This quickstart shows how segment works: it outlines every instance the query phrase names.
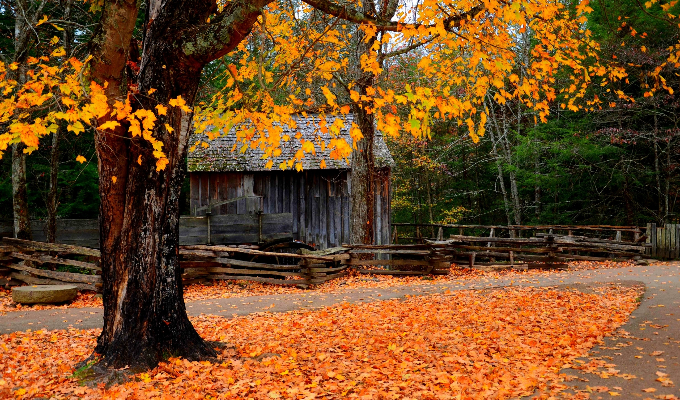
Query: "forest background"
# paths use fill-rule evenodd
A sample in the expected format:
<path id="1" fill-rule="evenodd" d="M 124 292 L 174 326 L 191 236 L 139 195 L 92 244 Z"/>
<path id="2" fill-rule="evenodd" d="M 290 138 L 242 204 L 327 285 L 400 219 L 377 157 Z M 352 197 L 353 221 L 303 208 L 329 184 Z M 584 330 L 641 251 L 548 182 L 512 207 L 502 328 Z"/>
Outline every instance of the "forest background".
<path id="1" fill-rule="evenodd" d="M 659 90 L 653 97 L 645 93 L 644 71 L 652 71 L 668 54 L 668 48 L 679 41 L 678 27 L 665 21 L 661 4 L 643 5 L 636 0 L 598 0 L 589 5 L 594 9 L 586 23 L 601 47 L 604 58 L 615 59 L 630 67 L 628 82 L 619 82 L 619 89 L 636 101 L 619 100 L 606 88 L 590 87 L 591 94 L 607 100 L 609 107 L 592 110 L 567 110 L 552 104 L 547 123 L 536 122 L 536 112 L 513 100 L 501 105 L 493 101 L 493 93 L 489 94 L 486 134 L 476 143 L 469 135 L 468 127 L 449 120 L 432 119 L 430 138 L 417 138 L 407 135 L 387 139 L 396 163 L 393 169 L 393 221 L 417 223 L 540 224 L 610 224 L 643 225 L 649 222 L 673 222 L 679 220 L 680 166 L 679 102 L 676 94 Z M 98 177 L 92 127 L 79 135 L 65 134 L 57 141 L 42 140 L 38 149 L 26 157 L 28 198 L 31 219 L 45 219 L 48 215 L 51 167 L 55 154 L 58 161 L 58 218 L 97 218 L 99 207 Z M 53 23 L 54 34 L 65 35 L 72 44 L 71 53 L 87 52 L 83 45 L 91 34 L 92 14 L 76 2 L 65 2 L 72 8 L 65 17 L 62 3 L 56 1 L 49 12 L 53 19 L 68 23 Z M 379 80 L 380 87 L 404 90 L 406 85 L 424 86 L 418 65 L 420 49 L 416 48 L 385 61 L 385 69 Z M 0 219 L 12 220 L 12 157 L 0 158 Z M 0 47 L 5 56 L 13 53 L 15 21 L 9 7 L 1 7 L 0 12 Z M 223 85 L 224 67 L 229 61 L 220 60 L 206 70 L 199 96 L 208 97 Z M 518 36 L 519 56 L 530 52 L 532 38 Z M 181 201 L 183 214 L 189 214 L 187 183 Z M 666 76 L 668 87 L 678 87 L 678 73 Z M 571 91 L 566 83 L 562 88 L 557 77 L 558 91 Z M 394 111 L 407 115 L 407 107 Z M 76 155 L 83 155 L 85 160 L 76 161 Z M 515 71 L 520 77 L 525 71 Z"/>

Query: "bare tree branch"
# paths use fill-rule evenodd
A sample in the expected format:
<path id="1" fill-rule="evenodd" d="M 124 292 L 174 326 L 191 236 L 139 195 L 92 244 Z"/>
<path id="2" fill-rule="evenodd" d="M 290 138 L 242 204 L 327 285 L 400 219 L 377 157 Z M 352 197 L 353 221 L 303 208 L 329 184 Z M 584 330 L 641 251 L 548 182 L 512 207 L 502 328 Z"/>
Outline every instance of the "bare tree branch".
<path id="1" fill-rule="evenodd" d="M 418 28 L 422 26 L 429 28 L 433 28 L 437 25 L 407 24 L 391 21 L 382 21 L 367 15 L 357 10 L 336 4 L 328 0 L 302 0 L 307 4 L 322 11 L 354 23 L 374 25 L 379 31 L 401 31 L 407 28 Z M 484 4 L 480 4 L 467 11 L 459 14 L 451 15 L 443 21 L 445 29 L 449 31 L 461 25 L 461 22 L 470 18 L 474 18 L 485 9 Z"/>

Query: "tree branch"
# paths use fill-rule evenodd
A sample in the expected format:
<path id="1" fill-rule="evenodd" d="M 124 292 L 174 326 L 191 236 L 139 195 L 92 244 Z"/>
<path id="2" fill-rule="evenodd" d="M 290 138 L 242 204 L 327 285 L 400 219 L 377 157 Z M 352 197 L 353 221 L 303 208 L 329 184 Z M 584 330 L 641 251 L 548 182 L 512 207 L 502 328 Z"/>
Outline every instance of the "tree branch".
<path id="1" fill-rule="evenodd" d="M 394 21 L 383 21 L 366 15 L 360 11 L 336 4 L 328 0 L 302 0 L 307 4 L 319 10 L 354 23 L 371 25 L 376 27 L 380 31 L 401 31 L 407 28 L 418 28 L 422 26 L 426 28 L 433 28 L 437 25 L 407 24 L 401 23 Z M 484 4 L 479 4 L 468 11 L 450 16 L 444 20 L 444 28 L 448 31 L 460 26 L 461 22 L 469 18 L 474 18 L 485 9 Z"/>
<path id="2" fill-rule="evenodd" d="M 233 50 L 251 31 L 258 18 L 263 13 L 263 8 L 274 0 L 258 0 L 250 2 L 246 0 L 241 0 L 229 4 L 224 10 L 208 22 L 199 25 L 186 30 L 182 36 L 181 45 L 181 50 L 189 59 L 193 59 L 203 64 L 219 58 Z"/>
<path id="3" fill-rule="evenodd" d="M 415 43 L 404 48 L 386 53 L 380 54 L 377 61 L 381 64 L 383 60 L 396 56 L 407 53 L 419 47 L 429 43 L 441 35 L 437 34 L 424 41 Z"/>

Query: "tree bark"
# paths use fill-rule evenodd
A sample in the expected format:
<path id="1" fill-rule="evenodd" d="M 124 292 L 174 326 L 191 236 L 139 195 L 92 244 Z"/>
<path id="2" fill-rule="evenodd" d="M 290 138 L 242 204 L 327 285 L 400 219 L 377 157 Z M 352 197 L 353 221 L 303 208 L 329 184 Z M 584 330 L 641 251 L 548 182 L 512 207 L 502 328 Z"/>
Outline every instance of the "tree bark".
<path id="1" fill-rule="evenodd" d="M 50 157 L 50 176 L 49 189 L 47 203 L 47 241 L 53 244 L 56 240 L 56 226 L 59 192 L 58 184 L 59 162 L 59 144 L 62 137 L 67 132 L 65 124 L 61 124 L 52 137 L 52 145 Z M 73 36 L 73 27 L 67 26 L 64 30 L 62 36 L 66 56 L 70 58 Z M 72 0 L 66 0 L 64 7 L 63 20 L 70 21 L 71 17 Z"/>
<path id="2" fill-rule="evenodd" d="M 512 150 L 509 138 L 509 126 L 504 110 L 503 123 L 503 130 L 502 141 L 505 154 L 506 163 L 510 169 L 508 174 L 509 176 L 511 197 L 512 199 L 514 221 L 516 225 L 521 225 L 521 202 L 519 196 L 517 184 L 516 174 L 513 167 L 512 154 Z"/>
<path id="3" fill-rule="evenodd" d="M 12 191 L 13 195 L 14 235 L 15 238 L 31 240 L 30 218 L 29 220 L 26 178 L 26 155 L 23 150 L 27 147 L 21 143 L 16 143 L 12 145 Z"/>
<path id="4" fill-rule="evenodd" d="M 373 114 L 368 114 L 362 107 L 354 106 L 353 109 L 360 129 L 364 137 L 356 143 L 357 147 L 352 153 L 351 192 L 351 204 L 350 239 L 352 244 L 372 244 L 374 239 L 375 184 L 374 143 L 375 128 Z M 366 86 L 361 86 L 360 94 L 365 95 Z"/>
<path id="5" fill-rule="evenodd" d="M 39 3 L 35 9 L 28 0 L 18 0 L 14 5 L 15 24 L 14 41 L 14 54 L 13 61 L 18 64 L 18 69 L 8 71 L 9 79 L 16 80 L 21 87 L 26 81 L 26 74 L 28 67 L 26 62 L 29 55 L 32 33 L 32 27 L 36 22 L 36 15 L 40 13 L 45 3 Z M 17 143 L 12 145 L 12 183 L 13 203 L 14 235 L 17 238 L 31 240 L 31 235 L 26 180 L 26 154 L 23 150 L 27 147 L 22 143 Z"/>
<path id="6" fill-rule="evenodd" d="M 658 203 L 658 217 L 657 217 L 659 224 L 663 225 L 665 222 L 665 215 L 663 207 L 662 196 L 663 198 L 660 178 L 661 174 L 659 151 L 658 136 L 658 119 L 656 114 L 654 114 L 653 142 L 654 156 L 654 164 L 655 172 L 656 188 Z"/>
<path id="7" fill-rule="evenodd" d="M 495 137 L 496 135 L 500 136 L 500 125 L 499 127 L 497 116 L 494 109 L 492 100 L 487 103 L 485 97 L 485 107 L 490 110 L 491 118 L 488 123 L 492 127 L 489 130 L 492 148 L 491 153 L 495 160 L 498 174 L 498 178 L 503 198 L 504 209 L 506 216 L 508 225 L 512 225 L 512 222 L 507 191 L 505 185 L 502 167 L 502 162 L 497 150 L 498 144 L 499 144 Z M 514 231 L 510 231 L 510 235 L 514 235 Z"/>
<path id="8" fill-rule="evenodd" d="M 372 244 L 375 236 L 374 224 L 375 196 L 375 167 L 374 148 L 375 126 L 374 115 L 369 105 L 353 102 L 352 109 L 358 125 L 363 135 L 363 139 L 356 142 L 356 149 L 352 152 L 351 196 L 350 240 L 352 244 Z M 363 71 L 359 66 L 355 87 L 358 93 L 363 96 L 367 96 L 367 88 L 373 86 L 376 80 L 376 75 L 372 72 Z M 372 45 L 376 42 L 376 37 L 366 40 L 363 31 L 359 30 L 357 37 L 357 61 L 362 54 L 370 54 Z M 363 10 L 367 13 L 375 13 L 375 4 L 370 0 L 363 3 Z"/>
<path id="9" fill-rule="evenodd" d="M 364 137 L 356 143 L 357 147 L 352 153 L 350 239 L 351 243 L 372 244 L 376 236 L 374 225 L 375 221 L 376 172 L 374 150 L 375 126 L 375 119 L 373 111 L 369 105 L 354 102 L 351 109 L 355 115 L 360 129 Z M 368 0 L 363 3 L 362 8 L 365 15 L 374 16 L 379 21 L 387 23 L 392 19 L 397 10 L 398 2 L 394 0 L 385 1 L 378 3 L 373 0 Z M 376 74 L 371 71 L 364 71 L 359 67 L 356 73 L 355 87 L 358 93 L 363 96 L 367 95 L 367 88 L 373 86 L 377 80 Z M 362 54 L 369 55 L 377 39 L 376 35 L 366 41 L 363 31 L 359 30 L 357 37 L 357 62 Z M 377 58 L 381 64 L 384 59 L 380 53 Z"/>
<path id="10" fill-rule="evenodd" d="M 50 174 L 49 189 L 47 201 L 47 241 L 53 244 L 56 240 L 56 225 L 58 202 L 58 181 L 59 159 L 59 145 L 60 137 L 63 133 L 63 124 L 53 133 L 52 140 L 52 147 L 50 157 Z"/>
<path id="11" fill-rule="evenodd" d="M 100 183 L 100 236 L 104 313 L 104 326 L 95 350 L 100 357 L 97 367 L 116 368 L 128 367 L 144 369 L 153 367 L 166 356 L 180 356 L 194 360 L 214 356 L 214 352 L 197 333 L 189 321 L 184 304 L 178 256 L 179 234 L 179 198 L 183 175 L 181 165 L 186 155 L 188 139 L 191 130 L 192 113 L 170 106 L 166 116 L 158 116 L 152 136 L 161 142 L 169 163 L 163 170 L 157 171 L 151 143 L 139 137 L 131 137 L 126 126 L 117 127 L 114 132 L 98 130 L 95 137 Z M 136 0 L 122 0 L 105 4 L 102 28 L 94 44 L 96 48 L 92 76 L 101 84 L 107 83 L 106 92 L 110 104 L 117 100 L 125 101 L 128 92 L 135 92 L 133 109 L 155 110 L 157 104 L 168 104 L 169 100 L 181 96 L 190 105 L 195 99 L 203 66 L 212 59 L 231 50 L 250 30 L 260 12 L 250 4 L 232 9 L 231 16 L 240 11 L 237 23 L 226 24 L 235 32 L 231 41 L 218 26 L 212 31 L 216 36 L 212 47 L 196 51 L 196 47 L 184 47 L 187 42 L 184 37 L 201 25 L 215 9 L 208 2 L 166 1 L 150 1 L 141 58 L 129 57 L 136 52 L 130 45 L 138 10 Z M 137 63 L 140 73 L 136 76 L 124 76 L 125 63 Z M 108 115 L 99 120 L 100 124 L 112 118 Z M 151 95 L 147 94 L 151 88 L 157 90 Z"/>

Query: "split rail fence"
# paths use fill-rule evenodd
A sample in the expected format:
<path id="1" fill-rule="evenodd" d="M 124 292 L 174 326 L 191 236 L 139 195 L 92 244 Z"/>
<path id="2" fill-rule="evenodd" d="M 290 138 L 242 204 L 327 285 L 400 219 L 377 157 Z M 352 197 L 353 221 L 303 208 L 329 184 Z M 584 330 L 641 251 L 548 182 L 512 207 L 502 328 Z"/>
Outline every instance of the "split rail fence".
<path id="1" fill-rule="evenodd" d="M 324 282 L 345 275 L 348 265 L 341 262 L 349 257 L 347 253 L 325 255 L 282 253 L 261 251 L 243 247 L 188 245 L 179 247 L 180 265 L 183 281 L 187 284 L 210 280 L 244 280 L 285 285 L 299 285 L 303 287 Z M 98 291 L 101 287 L 100 251 L 95 249 L 72 245 L 39 242 L 8 238 L 3 238 L 0 244 L 0 285 L 39 284 L 73 284 L 81 289 Z M 71 272 L 57 270 L 59 266 L 67 266 Z"/>
<path id="2" fill-rule="evenodd" d="M 513 268 L 565 268 L 570 260 L 594 261 L 636 259 L 643 258 L 650 246 L 641 235 L 634 241 L 615 240 L 573 235 L 560 235 L 548 233 L 537 233 L 535 237 L 487 237 L 452 235 L 447 240 L 423 240 L 423 243 L 382 245 L 352 245 L 316 252 L 307 252 L 300 254 L 263 251 L 247 246 L 180 245 L 179 255 L 183 281 L 187 284 L 211 280 L 243 280 L 306 287 L 340 277 L 352 269 L 361 274 L 413 275 L 448 274 L 452 266 L 476 267 L 503 264 Z M 0 242 L 0 284 L 55 284 L 70 283 L 87 290 L 98 290 L 101 286 L 100 250 L 78 246 L 3 238 Z M 63 271 L 63 265 L 71 271 Z"/>

